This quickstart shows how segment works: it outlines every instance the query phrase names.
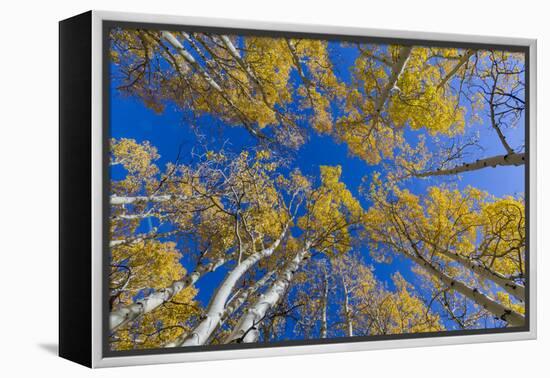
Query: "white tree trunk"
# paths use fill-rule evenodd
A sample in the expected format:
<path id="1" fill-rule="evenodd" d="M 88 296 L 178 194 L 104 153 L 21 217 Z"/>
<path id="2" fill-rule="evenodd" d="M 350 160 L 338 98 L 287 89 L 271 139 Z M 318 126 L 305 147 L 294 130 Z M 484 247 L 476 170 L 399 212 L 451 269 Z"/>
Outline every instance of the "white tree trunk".
<path id="1" fill-rule="evenodd" d="M 312 85 L 311 81 L 308 79 L 303 70 L 300 62 L 300 58 L 297 52 L 295 47 L 287 37 L 286 42 L 288 47 L 291 54 L 293 58 L 294 64 L 300 77 L 302 81 L 305 85 L 309 96 L 309 89 Z"/>
<path id="2" fill-rule="evenodd" d="M 121 245 L 126 244 L 130 245 L 139 243 L 143 241 L 152 239 L 153 238 L 167 237 L 173 235 L 177 233 L 176 231 L 171 231 L 163 233 L 158 233 L 155 228 L 154 231 L 147 234 L 141 234 L 127 238 L 112 240 L 109 243 L 109 247 L 112 248 Z"/>
<path id="3" fill-rule="evenodd" d="M 181 291 L 197 282 L 204 274 L 214 271 L 226 262 L 226 258 L 221 258 L 204 265 L 198 265 L 192 273 L 183 279 L 174 282 L 168 287 L 157 291 L 144 298 L 139 300 L 132 304 L 119 307 L 110 313 L 109 319 L 110 325 L 110 330 L 113 331 L 136 319 L 142 315 L 150 312 L 169 301 Z"/>
<path id="4" fill-rule="evenodd" d="M 127 244 L 135 244 L 140 242 L 144 240 L 144 239 L 139 237 L 137 238 L 121 239 L 115 240 L 111 240 L 109 243 L 109 247 L 112 248 L 120 245 Z"/>
<path id="5" fill-rule="evenodd" d="M 471 270 L 479 276 L 494 283 L 522 302 L 525 302 L 525 289 L 523 286 L 516 283 L 514 281 L 503 276 L 470 259 L 453 252 L 442 250 L 438 251 L 443 255 L 457 262 L 466 268 Z"/>
<path id="6" fill-rule="evenodd" d="M 173 34 L 167 31 L 162 31 L 161 34 L 164 39 L 170 43 L 187 62 L 188 64 L 192 66 L 215 91 L 217 91 L 226 103 L 237 115 L 247 130 L 254 136 L 266 140 L 267 136 L 256 129 L 253 126 L 243 111 L 237 107 L 237 106 L 226 92 L 199 63 L 195 59 L 184 47 Z"/>
<path id="7" fill-rule="evenodd" d="M 165 202 L 175 198 L 183 199 L 184 201 L 188 197 L 180 196 L 165 195 L 151 196 L 120 196 L 114 195 L 110 197 L 110 205 L 121 205 L 132 204 L 136 202 Z"/>
<path id="8" fill-rule="evenodd" d="M 237 62 L 245 71 L 249 77 L 251 79 L 256 83 L 254 84 L 260 85 L 259 81 L 249 65 L 243 60 L 238 50 L 227 36 L 223 35 L 220 38 L 232 56 Z"/>
<path id="9" fill-rule="evenodd" d="M 220 38 L 228 50 L 230 54 L 236 61 L 246 73 L 255 85 L 262 97 L 262 99 L 266 106 L 270 108 L 274 112 L 276 117 L 281 124 L 284 123 L 283 119 L 278 111 L 269 100 L 267 96 L 264 88 L 261 82 L 248 63 L 244 60 L 242 58 L 239 52 L 228 37 L 223 34 Z"/>
<path id="10" fill-rule="evenodd" d="M 344 312 L 346 327 L 346 334 L 349 338 L 353 336 L 353 325 L 352 321 L 351 310 L 349 302 L 349 291 L 344 279 L 342 279 L 343 288 L 344 294 Z"/>
<path id="11" fill-rule="evenodd" d="M 133 214 L 122 214 L 114 216 L 112 219 L 117 220 L 141 220 L 149 218 L 156 218 L 160 220 L 164 218 L 166 218 L 166 216 L 158 213 L 146 212 L 145 213 Z"/>
<path id="12" fill-rule="evenodd" d="M 261 260 L 270 256 L 279 245 L 286 232 L 286 226 L 279 238 L 273 242 L 270 247 L 258 252 L 253 253 L 233 269 L 226 277 L 218 289 L 210 302 L 206 313 L 203 320 L 198 324 L 182 343 L 181 346 L 193 346 L 204 345 L 212 333 L 219 325 L 227 302 L 238 281 L 242 278 L 247 271 L 254 266 Z"/>
<path id="13" fill-rule="evenodd" d="M 267 273 L 259 280 L 253 285 L 245 290 L 233 299 L 229 301 L 226 307 L 222 316 L 222 324 L 236 311 L 242 306 L 249 297 L 265 285 L 271 278 L 275 274 L 274 270 Z"/>
<path id="14" fill-rule="evenodd" d="M 439 176 L 463 173 L 482 169 L 487 167 L 508 166 L 519 166 L 525 164 L 525 157 L 524 153 L 516 153 L 512 154 L 495 156 L 478 160 L 472 163 L 465 163 L 462 165 L 447 169 L 441 169 L 439 170 L 415 173 L 414 176 L 419 177 L 424 177 Z"/>
<path id="15" fill-rule="evenodd" d="M 229 336 L 225 339 L 224 343 L 245 343 L 254 342 L 258 339 L 259 335 L 258 325 L 262 322 L 267 312 L 275 306 L 284 295 L 292 280 L 296 272 L 305 258 L 309 257 L 309 244 L 306 247 L 298 252 L 277 278 L 277 279 L 265 293 L 259 296 L 258 300 L 245 312 L 234 329 Z"/>
<path id="16" fill-rule="evenodd" d="M 259 280 L 253 285 L 237 295 L 237 296 L 229 301 L 221 317 L 220 323 L 217 328 L 221 327 L 231 316 L 234 313 L 245 303 L 248 298 L 266 284 L 273 275 L 274 275 L 275 271 L 271 271 L 267 273 Z M 185 339 L 188 335 L 188 333 L 185 333 L 175 340 L 165 344 L 164 347 L 176 347 L 182 344 Z"/>
<path id="17" fill-rule="evenodd" d="M 474 55 L 475 54 L 475 50 L 467 50 L 464 55 L 460 58 L 456 65 L 449 72 L 438 85 L 438 88 L 443 88 L 450 79 L 457 73 L 459 69 L 469 61 L 470 57 Z"/>
<path id="18" fill-rule="evenodd" d="M 320 338 L 327 338 L 328 327 L 327 318 L 328 296 L 329 284 L 328 279 L 328 275 L 325 267 L 323 267 L 323 283 L 322 304 L 321 302 L 322 308 L 321 317 Z"/>
<path id="19" fill-rule="evenodd" d="M 194 69 L 200 73 L 207 83 L 217 91 L 222 92 L 220 85 L 205 71 L 195 59 L 184 47 L 175 36 L 171 33 L 167 31 L 162 31 L 161 34 L 178 52 Z"/>
<path id="20" fill-rule="evenodd" d="M 507 322 L 511 326 L 522 326 L 525 324 L 525 320 L 524 316 L 501 304 L 483 294 L 476 288 L 472 288 L 460 281 L 454 279 L 435 267 L 425 259 L 414 254 L 407 254 L 412 260 L 451 289 L 456 291 L 493 314 L 497 318 Z"/>
<path id="21" fill-rule="evenodd" d="M 382 111 L 382 109 L 388 98 L 390 94 L 393 89 L 397 88 L 397 83 L 400 77 L 405 69 L 407 62 L 410 56 L 412 50 L 412 46 L 404 46 L 400 48 L 398 58 L 391 68 L 390 76 L 386 85 L 381 91 L 375 102 L 374 109 L 374 113 L 372 123 L 375 126 Z"/>

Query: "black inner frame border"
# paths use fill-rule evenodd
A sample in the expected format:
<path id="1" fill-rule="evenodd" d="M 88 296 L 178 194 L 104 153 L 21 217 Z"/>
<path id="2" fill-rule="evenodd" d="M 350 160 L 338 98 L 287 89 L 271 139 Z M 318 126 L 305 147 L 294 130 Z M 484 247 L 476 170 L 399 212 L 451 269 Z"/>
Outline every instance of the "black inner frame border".
<path id="1" fill-rule="evenodd" d="M 530 224 L 530 67 L 530 46 L 500 44 L 459 42 L 438 40 L 361 36 L 345 34 L 332 34 L 243 28 L 219 27 L 173 24 L 103 20 L 102 25 L 102 171 L 102 236 L 102 321 L 102 357 L 115 357 L 215 351 L 319 345 L 350 343 L 371 341 L 400 340 L 441 337 L 526 332 L 530 332 Z M 525 112 L 524 116 L 525 142 L 525 153 L 524 178 L 526 250 L 525 255 L 526 289 L 525 308 L 525 325 L 520 327 L 462 330 L 386 335 L 339 337 L 326 339 L 287 340 L 264 343 L 234 344 L 212 345 L 118 351 L 111 350 L 109 344 L 109 266 L 110 258 L 109 253 L 110 215 L 109 196 L 111 187 L 109 165 L 110 141 L 110 32 L 112 28 L 163 30 L 225 34 L 243 36 L 259 36 L 277 38 L 295 38 L 353 42 L 457 48 L 470 48 L 480 50 L 490 50 L 523 53 L 525 58 Z M 292 347 L 288 350 L 292 354 Z"/>

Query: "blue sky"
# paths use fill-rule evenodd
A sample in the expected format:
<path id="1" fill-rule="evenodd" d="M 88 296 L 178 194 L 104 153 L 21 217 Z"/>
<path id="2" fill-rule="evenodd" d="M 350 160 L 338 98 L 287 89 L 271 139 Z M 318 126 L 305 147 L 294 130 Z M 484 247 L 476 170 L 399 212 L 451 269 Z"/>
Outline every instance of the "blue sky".
<path id="1" fill-rule="evenodd" d="M 158 164 L 162 172 L 166 163 L 173 162 L 182 146 L 182 163 L 184 163 L 197 139 L 180 111 L 170 104 L 162 114 L 158 114 L 145 107 L 140 100 L 133 98 L 121 97 L 115 89 L 117 82 L 111 82 L 111 113 L 110 117 L 111 137 L 118 138 L 132 138 L 139 142 L 148 141 L 157 148 L 160 156 Z M 307 175 L 318 176 L 320 165 L 340 165 L 342 169 L 342 180 L 365 207 L 369 206 L 358 190 L 363 178 L 370 175 L 374 169 L 381 169 L 370 166 L 358 158 L 349 155 L 345 144 L 338 144 L 329 136 L 322 136 L 310 131 L 308 142 L 301 147 L 293 164 Z M 496 169 L 488 168 L 463 175 L 457 185 L 462 188 L 469 185 L 485 190 L 497 196 L 520 194 L 524 192 L 524 167 L 500 167 Z M 202 130 L 215 129 L 219 132 L 215 143 L 230 142 L 230 148 L 237 152 L 244 146 L 252 145 L 256 143 L 243 128 L 226 126 L 216 127 L 217 121 L 208 116 L 198 118 Z M 375 277 L 391 286 L 391 275 L 398 270 L 410 283 L 419 283 L 410 270 L 411 264 L 405 259 L 397 258 L 390 264 L 378 264 L 369 256 L 368 248 L 363 247 L 360 251 L 367 263 L 375 266 Z M 355 57 L 352 49 L 340 47 L 331 42 L 331 56 L 337 65 L 340 80 L 350 81 L 349 70 Z M 504 153 L 494 132 L 489 128 L 486 116 L 482 116 L 482 125 L 476 126 L 480 134 L 485 156 Z M 226 269 L 220 269 L 198 283 L 199 292 L 198 299 L 206 306 L 212 293 L 226 273 Z M 406 185 L 415 193 L 421 193 L 430 185 L 438 185 L 439 179 L 433 180 L 413 180 Z M 523 127 L 507 132 L 508 139 L 513 146 L 523 143 Z M 120 179 L 122 172 L 113 170 L 112 179 Z M 193 267 L 185 257 L 182 262 L 188 270 Z M 407 132 L 407 138 L 416 138 L 413 132 Z M 116 65 L 111 68 L 116 71 Z"/>

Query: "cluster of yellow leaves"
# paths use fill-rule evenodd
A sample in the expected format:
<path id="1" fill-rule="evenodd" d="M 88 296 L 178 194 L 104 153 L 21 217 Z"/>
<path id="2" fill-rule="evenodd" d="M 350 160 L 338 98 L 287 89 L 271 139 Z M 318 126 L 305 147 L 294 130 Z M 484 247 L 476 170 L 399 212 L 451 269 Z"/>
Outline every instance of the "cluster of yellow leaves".
<path id="1" fill-rule="evenodd" d="M 180 263 L 181 253 L 175 249 L 175 244 L 171 242 L 160 242 L 156 240 L 149 240 L 130 243 L 111 248 L 111 262 L 113 266 L 113 276 L 118 277 L 117 281 L 123 280 L 129 271 L 129 278 L 124 287 L 124 292 L 120 297 L 120 301 L 127 304 L 131 301 L 133 296 L 137 295 L 140 291 L 148 288 L 159 289 L 169 286 L 173 281 L 179 279 L 185 275 L 185 270 Z"/>
<path id="2" fill-rule="evenodd" d="M 174 340 L 184 333 L 190 331 L 189 320 L 202 314 L 198 304 L 194 299 L 198 290 L 192 287 L 188 287 L 176 295 L 173 299 L 154 311 L 144 315 L 129 327 L 125 327 L 117 331 L 113 336 L 117 341 L 112 344 L 116 350 L 142 349 L 161 348 L 167 343 Z"/>
<path id="3" fill-rule="evenodd" d="M 302 107 L 307 108 L 311 107 L 313 114 L 309 121 L 310 126 L 319 133 L 332 133 L 334 123 L 331 106 L 331 103 L 344 97 L 346 89 L 344 84 L 339 81 L 335 75 L 328 51 L 328 43 L 325 41 L 309 39 L 302 39 L 289 42 L 296 46 L 296 52 L 300 60 L 304 61 L 304 68 L 300 68 L 307 75 L 307 82 L 301 84 L 298 88 L 298 94 L 304 98 Z"/>
<path id="4" fill-rule="evenodd" d="M 288 179 L 278 180 L 273 172 L 280 164 L 269 150 L 245 151 L 229 159 L 223 152 L 207 151 L 202 160 L 194 165 L 167 166 L 167 174 L 158 179 L 158 171 L 153 175 L 146 175 L 155 153 L 146 154 L 142 152 L 151 150 L 148 143 L 139 144 L 125 140 L 113 141 L 116 164 L 127 164 L 127 177 L 133 171 L 144 181 L 154 178 L 163 185 L 152 193 L 144 188 L 134 193 L 141 198 L 125 206 L 113 205 L 113 215 L 121 218 L 111 222 L 113 239 L 122 243 L 111 247 L 112 279 L 112 306 L 130 304 L 139 297 L 168 286 L 175 280 L 179 280 L 187 274 L 180 261 L 182 256 L 173 242 L 161 242 L 161 233 L 155 228 L 145 240 L 136 231 L 144 218 L 125 218 L 120 217 L 147 213 L 162 224 L 167 224 L 178 232 L 192 231 L 197 241 L 197 247 L 206 252 L 205 257 L 211 261 L 223 256 L 236 259 L 237 239 L 243 248 L 239 248 L 239 257 L 243 258 L 281 236 L 284 225 L 289 219 L 288 209 L 281 205 L 282 193 L 286 191 L 290 195 L 309 190 L 309 181 L 298 171 L 292 172 Z M 187 288 L 174 299 L 112 334 L 112 348 L 120 349 L 157 347 L 185 332 L 190 319 L 199 315 L 200 310 L 193 301 L 196 292 L 195 288 Z M 121 186 L 113 186 L 116 194 L 123 196 L 128 192 Z M 163 197 L 161 201 L 148 201 L 147 196 Z M 286 242 L 286 248 L 292 249 L 292 239 Z M 134 153 L 133 159 L 122 160 Z M 146 159 L 145 165 L 137 164 Z"/>
<path id="5" fill-rule="evenodd" d="M 244 194 L 245 192 L 244 200 L 248 200 L 251 205 L 248 211 L 250 225 L 253 226 L 258 234 L 268 236 L 275 239 L 279 236 L 282 231 L 283 224 L 288 220 L 289 216 L 287 212 L 280 208 L 281 192 L 273 177 L 273 173 L 281 164 L 277 161 L 272 159 L 271 153 L 266 150 L 260 150 L 252 157 L 251 161 L 247 160 L 248 155 L 242 162 L 243 174 L 241 186 Z"/>
<path id="6" fill-rule="evenodd" d="M 111 263 L 112 269 L 110 277 L 112 295 L 116 297 L 114 306 L 133 303 L 135 296 L 146 295 L 152 290 L 160 290 L 168 286 L 175 280 L 181 279 L 187 273 L 179 261 L 183 255 L 175 249 L 175 244 L 171 242 L 164 243 L 154 240 L 150 240 L 118 246 L 111 249 Z M 198 314 L 198 307 L 194 300 L 197 290 L 191 285 L 180 292 L 168 303 L 155 311 L 144 315 L 134 322 L 118 330 L 111 336 L 113 341 L 112 346 L 117 350 L 125 350 L 135 348 L 148 348 L 161 347 L 164 342 L 172 339 L 185 330 L 187 319 Z"/>
<path id="7" fill-rule="evenodd" d="M 158 172 L 158 168 L 154 163 L 159 157 L 156 147 L 151 146 L 149 142 L 138 143 L 133 139 L 122 138 L 118 139 L 112 138 L 110 144 L 110 149 L 111 153 L 110 162 L 111 166 L 121 165 L 126 170 L 127 174 L 125 180 L 115 182 L 116 190 L 124 189 L 128 193 L 134 193 L 139 191 L 145 186 L 154 184 L 154 177 Z"/>
<path id="8" fill-rule="evenodd" d="M 365 314 L 372 323 L 373 334 L 402 334 L 440 331 L 444 329 L 443 325 L 441 324 L 439 316 L 430 312 L 422 300 L 412 292 L 412 287 L 398 272 L 391 277 L 396 288 L 394 292 L 379 287 L 372 308 L 365 309 Z"/>
<path id="9" fill-rule="evenodd" d="M 510 197 L 506 197 L 492 202 L 482 204 L 480 213 L 481 223 L 483 226 L 483 238 L 480 244 L 480 258 L 486 266 L 506 276 L 522 276 L 525 272 L 525 254 L 526 238 L 525 215 L 525 206 L 523 200 Z"/>
<path id="10" fill-rule="evenodd" d="M 404 144 L 404 139 L 401 133 L 392 128 L 386 127 L 365 122 L 364 117 L 357 109 L 353 109 L 345 116 L 339 119 L 336 125 L 336 129 L 339 140 L 345 142 L 351 154 L 357 156 L 369 164 L 375 165 L 379 163 L 385 158 L 392 158 L 396 146 Z"/>
<path id="11" fill-rule="evenodd" d="M 151 39 L 144 33 L 138 30 L 126 30 L 115 28 L 110 31 L 111 48 L 110 50 L 112 62 L 116 64 L 121 64 L 121 51 L 115 47 L 133 47 L 133 53 L 135 56 L 136 61 L 140 59 L 151 58 L 153 57 L 153 51 L 146 48 L 151 41 Z"/>
<path id="12" fill-rule="evenodd" d="M 499 302 L 503 304 L 508 308 L 516 312 L 524 315 L 525 313 L 525 307 L 524 305 L 519 303 L 511 298 L 509 293 L 504 292 L 500 290 L 497 294 L 497 298 Z"/>
<path id="13" fill-rule="evenodd" d="M 364 218 L 366 234 L 370 241 L 372 253 L 381 259 L 391 252 L 399 252 L 405 255 L 419 253 L 426 259 L 430 260 L 434 257 L 445 264 L 445 272 L 448 276 L 459 278 L 466 283 L 476 286 L 480 285 L 491 291 L 481 277 L 477 277 L 464 266 L 458 265 L 447 253 L 456 254 L 470 261 L 482 264 L 496 274 L 512 279 L 524 277 L 525 240 L 524 205 L 522 200 L 509 197 L 498 199 L 491 197 L 487 193 L 471 187 L 461 190 L 438 187 L 430 187 L 425 196 L 418 196 L 407 190 L 394 188 L 390 191 L 379 188 L 372 191 L 371 196 L 374 202 Z"/>
<path id="14" fill-rule="evenodd" d="M 433 134 L 442 134 L 451 136 L 463 131 L 464 126 L 464 109 L 458 105 L 457 97 L 438 88 L 447 72 L 442 72 L 438 66 L 428 61 L 431 54 L 431 48 L 415 47 L 412 51 L 404 71 L 397 82 L 398 92 L 392 98 L 388 108 L 388 115 L 395 127 L 401 128 L 407 125 L 414 130 L 424 128 Z"/>
<path id="15" fill-rule="evenodd" d="M 423 221 L 421 229 L 424 234 L 423 237 L 427 239 L 432 247 L 437 246 L 440 248 L 450 248 L 459 253 L 468 256 L 475 253 L 477 233 L 478 217 L 477 209 L 480 202 L 486 198 L 487 194 L 475 188 L 469 187 L 462 191 L 457 189 L 451 190 L 446 188 L 430 187 L 428 190 L 427 198 L 422 205 L 425 209 L 425 217 L 420 221 Z"/>
<path id="16" fill-rule="evenodd" d="M 339 267 L 340 273 L 344 278 L 351 274 L 354 278 L 352 282 L 347 282 L 348 287 L 354 288 L 350 293 L 354 327 L 358 334 L 378 335 L 415 333 L 439 331 L 444 329 L 438 315 L 432 313 L 414 292 L 411 284 L 406 281 L 398 272 L 391 277 L 396 290 L 390 290 L 382 283 L 375 278 L 372 268 L 356 261 L 350 266 Z"/>
<path id="17" fill-rule="evenodd" d="M 234 231 L 233 220 L 228 214 L 221 212 L 215 207 L 210 207 L 201 212 L 201 221 L 195 227 L 194 231 L 201 242 L 202 249 L 208 248 L 210 257 L 222 256 L 235 244 L 235 235 Z"/>
<path id="18" fill-rule="evenodd" d="M 312 187 L 312 183 L 307 177 L 302 174 L 300 170 L 296 169 L 290 173 L 288 178 L 281 174 L 277 176 L 276 181 L 279 188 L 283 188 L 288 192 L 297 192 L 295 193 L 304 192 L 310 192 Z"/>
<path id="19" fill-rule="evenodd" d="M 308 233 L 308 237 L 320 251 L 343 253 L 350 249 L 351 241 L 350 227 L 358 224 L 363 214 L 363 210 L 359 202 L 340 180 L 341 166 L 320 166 L 321 185 L 313 191 L 311 197 L 312 201 L 308 206 L 308 213 L 298 219 L 298 226 Z"/>
<path id="20" fill-rule="evenodd" d="M 224 254 L 234 246 L 239 241 L 246 244 L 243 251 L 245 256 L 261 247 L 265 238 L 277 239 L 282 231 L 283 224 L 288 220 L 288 213 L 280 207 L 281 193 L 288 185 L 283 177 L 274 180 L 272 172 L 279 167 L 279 162 L 274 160 L 270 151 L 265 149 L 250 153 L 244 150 L 238 155 L 230 159 L 219 152 L 208 151 L 206 155 L 206 171 L 200 168 L 196 170 L 190 169 L 188 173 L 189 180 L 198 181 L 193 184 L 194 188 L 199 188 L 200 177 L 207 180 L 215 175 L 219 175 L 223 166 L 232 167 L 223 174 L 223 180 L 217 183 L 218 187 L 210 194 L 206 188 L 196 189 L 203 194 L 205 202 L 197 215 L 198 219 L 195 224 L 196 233 L 208 248 L 210 256 Z M 210 167 L 211 162 L 220 163 L 220 166 Z M 238 221 L 238 230 L 235 226 Z"/>
<path id="21" fill-rule="evenodd" d="M 341 322 L 336 326 L 347 332 L 350 322 L 355 335 L 376 335 L 413 333 L 439 331 L 444 329 L 439 317 L 428 308 L 412 287 L 398 272 L 392 276 L 394 289 L 389 289 L 387 285 L 376 278 L 374 274 L 374 268 L 365 264 L 359 254 L 351 252 L 326 260 L 313 260 L 299 273 L 294 282 L 297 287 L 297 301 L 302 325 L 302 330 L 306 338 L 318 336 L 314 329 L 319 327 L 322 312 L 325 305 L 329 307 L 336 303 L 340 306 Z M 327 283 L 329 288 L 326 305 L 323 300 Z M 339 296 L 334 296 L 337 289 Z M 328 323 L 334 323 L 329 319 Z"/>
<path id="22" fill-rule="evenodd" d="M 393 158 L 395 148 L 405 148 L 406 143 L 403 136 L 403 129 L 407 126 L 414 130 L 425 129 L 430 133 L 451 136 L 462 132 L 464 128 L 465 109 L 459 106 L 457 96 L 446 92 L 439 85 L 453 66 L 446 58 L 454 55 L 453 51 L 439 50 L 432 48 L 414 47 L 404 68 L 382 107 L 380 115 L 376 115 L 375 106 L 391 76 L 391 66 L 376 61 L 375 54 L 387 62 L 394 62 L 398 57 L 399 46 L 391 46 L 385 51 L 376 46 L 365 46 L 357 59 L 353 68 L 353 79 L 345 99 L 345 114 L 337 121 L 336 132 L 338 139 L 346 143 L 351 153 L 371 164 L 377 164 L 384 158 Z M 435 53 L 443 60 L 443 64 L 437 65 L 430 61 Z"/>
<path id="23" fill-rule="evenodd" d="M 155 147 L 151 146 L 149 142 L 138 143 L 133 139 L 122 138 L 117 140 L 113 138 L 110 142 L 110 166 L 114 169 L 122 168 L 125 174 L 124 180 L 111 181 L 111 194 L 122 196 L 137 196 L 149 193 L 155 189 L 158 185 L 158 181 L 157 177 L 159 172 L 158 168 L 155 163 L 159 156 Z M 141 221 L 139 217 L 135 218 L 119 218 L 127 214 L 127 209 L 119 206 L 117 207 L 111 207 L 111 233 L 113 237 L 117 239 L 122 236 L 134 233 Z M 139 214 L 147 211 L 147 204 L 137 202 L 131 205 L 133 214 Z"/>
<path id="24" fill-rule="evenodd" d="M 330 101 L 343 96 L 345 90 L 334 74 L 326 42 L 317 40 L 256 37 L 230 37 L 231 43 L 239 50 L 236 57 L 220 41 L 218 36 L 196 33 L 171 32 L 173 36 L 180 42 L 188 54 L 195 60 L 195 64 L 189 63 L 180 52 L 164 40 L 160 32 L 127 29 L 111 32 L 111 58 L 126 76 L 120 88 L 122 92 L 140 97 L 147 106 L 158 112 L 162 112 L 168 102 L 172 102 L 184 109 L 190 109 L 198 114 L 211 114 L 234 126 L 256 127 L 261 130 L 267 126 L 283 127 L 287 139 L 281 142 L 295 145 L 303 138 L 295 127 L 295 120 L 301 116 L 288 108 L 292 102 L 301 102 L 301 108 L 311 109 L 312 114 L 309 121 L 313 129 L 326 133 L 331 132 L 333 121 Z M 301 82 L 295 90 L 291 72 L 300 72 Z M 156 64 L 156 57 L 164 60 L 166 64 Z"/>
<path id="25" fill-rule="evenodd" d="M 262 83 L 270 83 L 263 88 L 269 104 L 273 104 L 277 103 L 281 104 L 290 102 L 292 98 L 291 88 L 289 85 L 290 74 L 293 67 L 292 58 L 285 39 L 279 38 L 253 37 L 249 37 L 245 39 L 245 49 L 246 51 L 245 60 Z"/>
<path id="26" fill-rule="evenodd" d="M 371 195 L 376 204 L 369 209 L 365 217 L 365 224 L 370 240 L 376 244 L 380 242 L 391 242 L 395 245 L 397 240 L 404 240 L 408 237 L 423 244 L 426 249 L 438 253 L 449 251 L 471 258 L 491 259 L 500 260 L 503 250 L 495 251 L 496 243 L 516 237 L 518 242 L 522 241 L 518 231 L 523 233 L 524 225 L 520 222 L 523 218 L 523 202 L 512 198 L 494 200 L 485 192 L 470 186 L 462 190 L 441 187 L 429 187 L 425 196 L 418 196 L 405 189 L 393 187 L 390 193 L 384 189 L 372 190 Z M 494 263 L 490 266 L 505 276 L 510 276 L 511 273 Z M 499 248 L 510 248 L 510 243 L 497 244 Z"/>

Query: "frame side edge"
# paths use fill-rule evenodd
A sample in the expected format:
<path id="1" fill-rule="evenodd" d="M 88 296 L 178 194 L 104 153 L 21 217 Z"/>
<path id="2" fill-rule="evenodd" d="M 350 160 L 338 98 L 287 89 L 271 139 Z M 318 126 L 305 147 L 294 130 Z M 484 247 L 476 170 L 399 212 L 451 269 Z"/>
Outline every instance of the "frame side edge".
<path id="1" fill-rule="evenodd" d="M 91 11 L 59 22 L 59 356 L 80 364 L 90 367 L 91 333 L 91 269 L 89 261 L 92 246 L 85 240 L 89 240 L 91 216 L 90 209 L 90 145 L 91 141 L 89 136 L 91 100 L 90 94 L 91 80 L 90 71 L 91 59 Z"/>

